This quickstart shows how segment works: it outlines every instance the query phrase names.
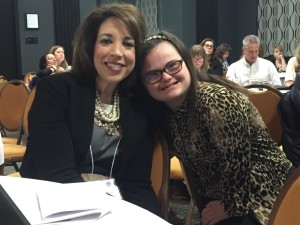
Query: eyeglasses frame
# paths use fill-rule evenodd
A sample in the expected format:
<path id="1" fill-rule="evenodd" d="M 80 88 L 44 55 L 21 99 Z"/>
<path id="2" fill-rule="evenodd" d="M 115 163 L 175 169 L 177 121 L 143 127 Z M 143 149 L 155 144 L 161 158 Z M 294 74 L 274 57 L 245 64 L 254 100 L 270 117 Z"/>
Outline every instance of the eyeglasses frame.
<path id="1" fill-rule="evenodd" d="M 161 81 L 163 76 L 163 72 L 167 73 L 167 74 L 172 76 L 181 71 L 182 69 L 182 63 L 184 62 L 183 59 L 181 59 L 179 60 L 171 61 L 166 64 L 164 68 L 160 70 L 156 70 L 148 71 L 143 77 L 143 79 L 146 83 L 151 85 L 157 83 Z M 150 83 L 150 82 L 146 80 L 147 75 L 146 74 L 150 72 L 158 72 L 160 73 L 160 77 L 157 81 L 153 82 Z M 177 63 L 180 62 L 180 68 L 179 70 L 175 72 L 170 74 L 167 70 L 169 65 L 175 63 Z"/>

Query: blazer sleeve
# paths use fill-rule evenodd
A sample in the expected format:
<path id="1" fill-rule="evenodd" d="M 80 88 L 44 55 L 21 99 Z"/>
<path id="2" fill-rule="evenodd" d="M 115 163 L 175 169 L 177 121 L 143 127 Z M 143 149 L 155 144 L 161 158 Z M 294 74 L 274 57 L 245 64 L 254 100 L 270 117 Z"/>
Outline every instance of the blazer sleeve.
<path id="1" fill-rule="evenodd" d="M 43 78 L 48 76 L 52 74 L 53 72 L 50 68 L 46 68 L 42 70 L 39 70 L 36 74 L 36 76 L 40 77 L 38 78 Z"/>
<path id="2" fill-rule="evenodd" d="M 41 179 L 58 182 L 72 182 L 83 181 L 80 175 L 76 170 L 74 148 L 67 116 L 70 111 L 69 107 L 73 84 L 67 79 L 63 79 L 63 76 L 60 75 L 56 76 L 52 76 L 41 80 L 37 86 L 36 95 L 29 113 L 28 121 L 29 127 L 29 138 L 26 153 L 31 155 L 39 179 Z"/>

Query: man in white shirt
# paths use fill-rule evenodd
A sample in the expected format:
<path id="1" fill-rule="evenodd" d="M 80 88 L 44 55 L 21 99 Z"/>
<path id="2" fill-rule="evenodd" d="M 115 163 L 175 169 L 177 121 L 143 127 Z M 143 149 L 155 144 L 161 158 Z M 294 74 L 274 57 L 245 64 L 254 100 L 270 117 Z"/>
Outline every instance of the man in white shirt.
<path id="1" fill-rule="evenodd" d="M 228 79 L 233 81 L 243 86 L 244 86 L 256 83 L 262 84 L 281 85 L 280 77 L 273 63 L 268 60 L 258 57 L 260 45 L 260 40 L 257 36 L 253 35 L 247 35 L 243 40 L 243 48 L 242 46 L 243 53 L 243 57 L 236 62 L 231 64 L 228 69 L 226 76 Z"/>

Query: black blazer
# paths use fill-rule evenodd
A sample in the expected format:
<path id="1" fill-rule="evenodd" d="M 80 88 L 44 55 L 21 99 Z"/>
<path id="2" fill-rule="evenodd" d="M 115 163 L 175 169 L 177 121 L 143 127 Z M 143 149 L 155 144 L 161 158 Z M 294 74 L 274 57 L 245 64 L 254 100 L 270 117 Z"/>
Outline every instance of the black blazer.
<path id="1" fill-rule="evenodd" d="M 216 75 L 223 76 L 223 66 L 221 62 L 217 57 L 213 56 L 210 60 L 210 65 L 209 65 L 211 70 L 209 70 L 209 73 Z"/>
<path id="2" fill-rule="evenodd" d="M 294 82 L 292 86 L 291 85 L 291 90 L 284 94 L 278 104 L 277 107 L 280 117 L 283 131 L 282 134 L 282 144 L 283 150 L 288 158 L 296 169 L 300 164 L 300 74 L 297 74 Z"/>
<path id="3" fill-rule="evenodd" d="M 80 175 L 83 171 L 83 160 L 89 151 L 93 129 L 95 104 L 95 81 L 88 82 L 78 77 L 71 73 L 63 73 L 41 79 L 37 87 L 34 101 L 28 115 L 29 129 L 29 134 L 27 148 L 20 172 L 22 177 L 46 180 L 65 183 L 72 182 L 82 182 L 83 180 Z M 124 199 L 140 206 L 160 215 L 159 207 L 150 180 L 152 162 L 153 146 L 153 133 L 145 113 L 142 108 L 137 105 L 134 100 L 125 96 L 120 96 L 120 121 L 122 137 L 119 147 L 119 153 L 114 166 L 113 174 L 120 189 Z"/>

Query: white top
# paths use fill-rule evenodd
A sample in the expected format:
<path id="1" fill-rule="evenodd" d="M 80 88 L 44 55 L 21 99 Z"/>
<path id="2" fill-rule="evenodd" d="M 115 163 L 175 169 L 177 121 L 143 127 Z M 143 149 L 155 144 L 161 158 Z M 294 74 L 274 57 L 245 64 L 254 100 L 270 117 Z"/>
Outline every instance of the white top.
<path id="1" fill-rule="evenodd" d="M 1 166 L 4 162 L 4 148 L 2 139 L 1 134 L 0 132 L 0 164 Z"/>
<path id="2" fill-rule="evenodd" d="M 292 57 L 288 62 L 286 70 L 285 81 L 285 82 L 288 81 L 294 81 L 296 76 L 295 66 L 296 68 L 298 65 L 296 58 L 297 57 Z"/>
<path id="3" fill-rule="evenodd" d="M 254 83 L 267 83 L 273 85 L 281 85 L 281 83 L 279 75 L 273 63 L 268 60 L 261 58 L 258 57 L 256 61 L 251 65 L 247 63 L 245 59 L 243 58 L 230 65 L 227 72 L 226 76 L 228 79 L 233 81 L 241 85 L 245 86 Z"/>

